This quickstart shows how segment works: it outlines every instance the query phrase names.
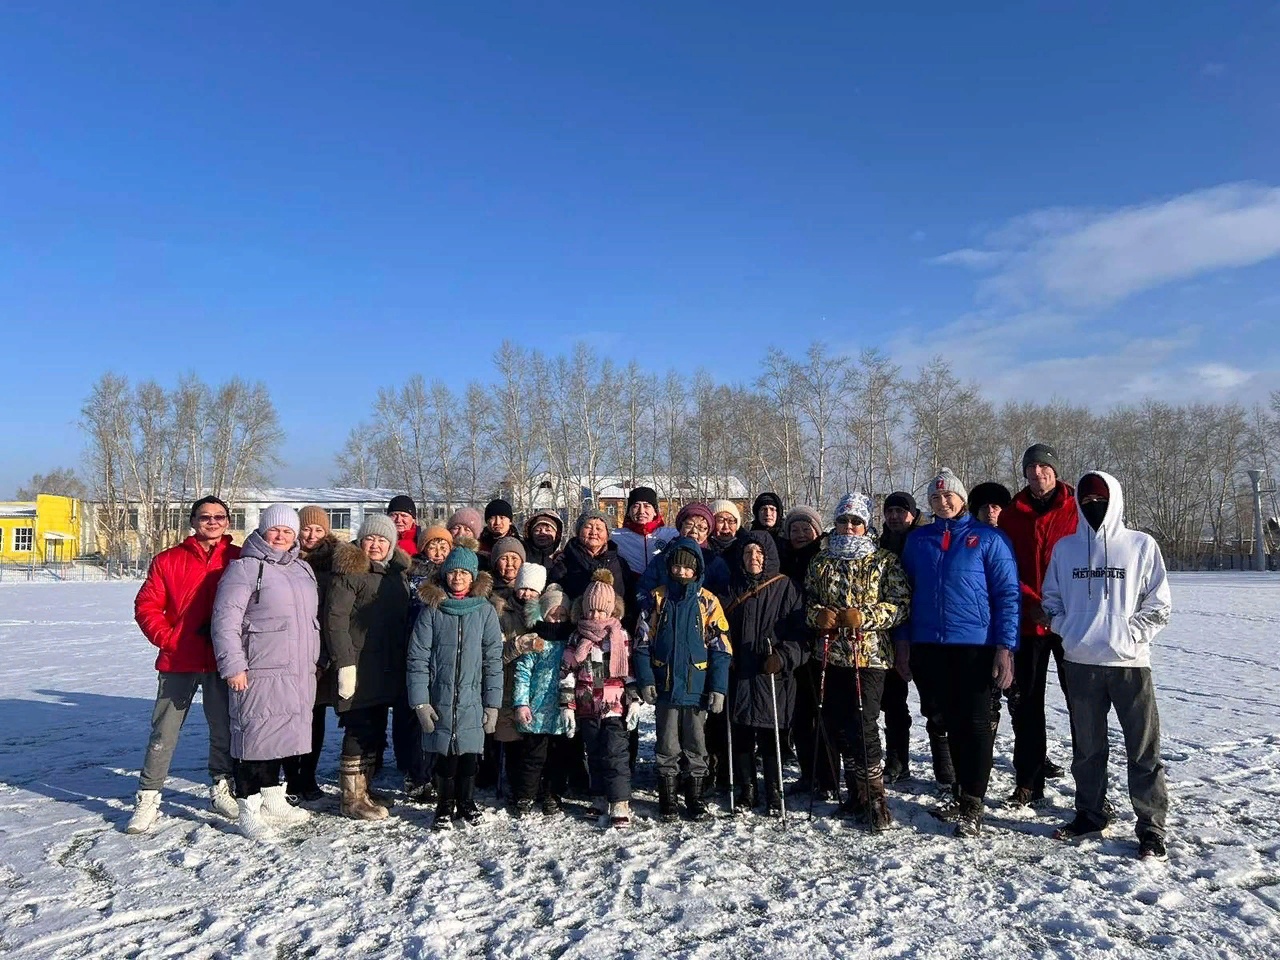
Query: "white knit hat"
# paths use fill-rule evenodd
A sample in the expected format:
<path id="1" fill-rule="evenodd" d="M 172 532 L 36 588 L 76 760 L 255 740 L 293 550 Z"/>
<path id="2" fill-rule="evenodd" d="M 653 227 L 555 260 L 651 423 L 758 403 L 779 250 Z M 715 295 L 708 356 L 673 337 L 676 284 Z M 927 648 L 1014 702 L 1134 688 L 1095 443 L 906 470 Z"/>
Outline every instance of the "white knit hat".
<path id="1" fill-rule="evenodd" d="M 862 493 L 847 493 L 838 502 L 833 519 L 838 519 L 843 516 L 850 516 L 861 520 L 864 525 L 870 526 L 872 522 L 872 507 L 870 499 Z"/>
<path id="2" fill-rule="evenodd" d="M 929 484 L 929 494 L 949 492 L 959 495 L 961 499 L 967 501 L 968 495 L 966 488 L 960 479 L 949 468 L 944 466 L 939 474 Z"/>
<path id="3" fill-rule="evenodd" d="M 741 523 L 741 514 L 739 509 L 734 502 L 726 499 L 719 499 L 712 502 L 711 507 L 712 514 L 728 513 L 735 517 L 739 524 Z"/>
<path id="4" fill-rule="evenodd" d="M 529 562 L 522 564 L 517 574 L 514 585 L 514 590 L 530 589 L 541 595 L 546 585 L 547 571 L 544 565 Z"/>
<path id="5" fill-rule="evenodd" d="M 296 510 L 286 504 L 278 503 L 270 506 L 261 513 L 257 529 L 259 534 L 265 535 L 267 531 L 273 527 L 289 527 L 296 535 L 300 532 L 301 524 L 299 516 Z"/>

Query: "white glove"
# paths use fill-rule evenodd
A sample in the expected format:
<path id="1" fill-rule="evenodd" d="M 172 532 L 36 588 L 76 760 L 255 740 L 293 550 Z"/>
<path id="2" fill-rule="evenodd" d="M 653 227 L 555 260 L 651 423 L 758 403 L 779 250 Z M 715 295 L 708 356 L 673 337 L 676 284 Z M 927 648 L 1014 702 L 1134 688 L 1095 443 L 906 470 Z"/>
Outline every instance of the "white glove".
<path id="1" fill-rule="evenodd" d="M 429 704 L 423 704 L 414 707 L 415 712 L 424 733 L 430 734 L 434 732 L 436 722 L 439 718 L 438 712 Z"/>
<path id="2" fill-rule="evenodd" d="M 627 703 L 624 720 L 628 731 L 635 731 L 638 727 L 640 716 L 640 706 L 642 701 L 638 700 L 633 700 Z"/>
<path id="3" fill-rule="evenodd" d="M 499 712 L 497 708 L 489 708 L 485 707 L 483 714 L 483 730 L 485 734 L 495 734 Z"/>
<path id="4" fill-rule="evenodd" d="M 570 708 L 566 707 L 561 710 L 562 723 L 564 728 L 564 735 L 569 738 L 573 738 L 576 733 L 576 712 Z"/>
<path id="5" fill-rule="evenodd" d="M 339 698 L 344 700 L 352 698 L 356 690 L 357 682 L 357 669 L 355 665 L 340 667 L 337 673 L 337 685 Z"/>
<path id="6" fill-rule="evenodd" d="M 723 693 L 713 692 L 709 695 L 708 711 L 713 714 L 718 714 L 723 711 L 725 702 L 725 696 Z"/>

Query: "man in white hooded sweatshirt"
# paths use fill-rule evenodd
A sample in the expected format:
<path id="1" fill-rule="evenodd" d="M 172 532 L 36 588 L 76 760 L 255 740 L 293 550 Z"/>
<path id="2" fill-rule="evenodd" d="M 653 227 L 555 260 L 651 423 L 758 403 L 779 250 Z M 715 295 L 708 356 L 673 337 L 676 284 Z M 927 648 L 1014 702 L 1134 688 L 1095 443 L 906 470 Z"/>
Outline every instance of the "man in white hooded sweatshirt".
<path id="1" fill-rule="evenodd" d="M 1150 667 L 1150 641 L 1170 620 L 1171 596 L 1161 551 L 1152 537 L 1123 525 L 1123 491 L 1114 476 L 1095 470 L 1081 477 L 1076 492 L 1080 521 L 1076 532 L 1056 543 L 1044 581 L 1043 607 L 1050 629 L 1063 640 L 1067 690 L 1073 724 L 1073 774 L 1076 784 L 1076 819 L 1054 833 L 1060 840 L 1100 833 L 1109 822 L 1104 812 L 1108 754 L 1108 713 L 1114 705 L 1124 736 L 1128 763 L 1128 788 L 1137 819 L 1140 857 L 1166 859 L 1165 826 L 1168 800 L 1159 747 L 1159 719 Z"/>

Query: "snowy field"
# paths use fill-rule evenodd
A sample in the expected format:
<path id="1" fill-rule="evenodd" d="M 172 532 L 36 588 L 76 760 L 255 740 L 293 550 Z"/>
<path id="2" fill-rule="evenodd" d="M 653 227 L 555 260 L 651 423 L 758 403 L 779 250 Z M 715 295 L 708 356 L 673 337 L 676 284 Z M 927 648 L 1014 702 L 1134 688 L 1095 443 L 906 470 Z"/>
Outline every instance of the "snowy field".
<path id="1" fill-rule="evenodd" d="M 323 814 L 272 850 L 245 841 L 207 809 L 204 719 L 194 710 L 178 750 L 160 824 L 149 836 L 124 835 L 154 695 L 153 651 L 131 621 L 135 583 L 4 584 L 0 594 L 0 954 L 15 957 L 614 957 L 1147 957 L 1276 957 L 1280 952 L 1280 579 L 1274 575 L 1174 574 L 1174 623 L 1160 636 L 1154 659 L 1170 785 L 1170 861 L 1139 863 L 1123 777 L 1123 748 L 1113 728 L 1111 790 L 1120 818 L 1104 838 L 1069 847 L 1048 836 L 1072 808 L 1072 780 L 1051 781 L 1047 809 L 1010 813 L 992 806 L 982 840 L 958 841 L 926 812 L 932 794 L 923 780 L 890 793 L 896 828 L 878 837 L 830 816 L 793 816 L 787 830 L 762 817 L 664 826 L 654 818 L 651 725 L 637 775 L 639 824 L 629 832 L 606 832 L 576 817 L 519 821 L 491 810 L 483 827 L 441 836 L 429 834 L 430 808 L 398 803 L 389 822 L 362 825 L 336 818 L 336 729 L 320 766 L 329 795 Z M 1069 763 L 1064 704 L 1050 677 L 1051 755 Z M 990 799 L 1012 790 L 1008 715 L 1002 721 Z M 929 760 L 922 722 L 913 727 L 913 772 L 924 775 Z"/>

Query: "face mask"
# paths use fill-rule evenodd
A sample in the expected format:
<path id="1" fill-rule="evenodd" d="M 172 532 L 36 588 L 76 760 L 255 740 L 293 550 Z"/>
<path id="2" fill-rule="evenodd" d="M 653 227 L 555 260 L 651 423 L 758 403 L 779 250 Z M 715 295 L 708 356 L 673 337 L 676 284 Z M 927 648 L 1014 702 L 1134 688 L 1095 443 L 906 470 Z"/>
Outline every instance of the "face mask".
<path id="1" fill-rule="evenodd" d="M 1109 505 L 1109 501 L 1105 500 L 1095 500 L 1081 505 L 1081 510 L 1087 521 L 1093 529 L 1098 530 L 1107 512 Z"/>

